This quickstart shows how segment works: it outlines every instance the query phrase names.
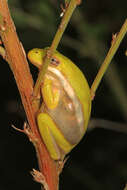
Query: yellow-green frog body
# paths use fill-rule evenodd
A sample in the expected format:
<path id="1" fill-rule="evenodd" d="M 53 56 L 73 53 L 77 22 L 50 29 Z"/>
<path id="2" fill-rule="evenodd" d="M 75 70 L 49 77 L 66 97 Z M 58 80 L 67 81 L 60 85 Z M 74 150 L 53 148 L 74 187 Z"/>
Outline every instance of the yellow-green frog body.
<path id="1" fill-rule="evenodd" d="M 66 154 L 71 151 L 72 148 L 77 145 L 77 143 L 81 140 L 84 135 L 86 131 L 91 111 L 91 101 L 90 90 L 87 82 L 83 74 L 75 64 L 69 59 L 56 51 L 52 59 L 44 78 L 43 84 L 41 88 L 43 99 L 43 105 L 37 117 L 38 127 L 43 140 L 52 158 L 55 160 L 63 159 Z M 40 68 L 43 63 L 44 57 L 45 57 L 46 49 L 38 49 L 36 48 L 28 52 L 28 57 L 31 62 L 39 68 Z"/>

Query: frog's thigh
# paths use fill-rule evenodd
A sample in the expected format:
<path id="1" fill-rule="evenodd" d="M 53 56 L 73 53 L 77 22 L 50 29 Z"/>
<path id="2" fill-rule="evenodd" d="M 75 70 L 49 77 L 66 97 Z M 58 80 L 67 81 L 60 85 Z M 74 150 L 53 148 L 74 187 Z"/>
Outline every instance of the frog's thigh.
<path id="1" fill-rule="evenodd" d="M 40 113 L 38 116 L 38 124 L 40 132 L 45 144 L 46 144 L 47 148 L 50 153 L 51 157 L 56 160 L 58 160 L 60 157 L 60 153 L 58 147 L 58 146 L 66 153 L 70 152 L 70 151 L 73 147 L 64 137 L 53 121 L 51 117 L 46 113 Z"/>
<path id="2" fill-rule="evenodd" d="M 60 153 L 58 148 L 55 142 L 55 140 L 53 136 L 49 127 L 50 124 L 51 126 L 50 120 L 51 120 L 49 116 L 50 115 L 48 115 L 45 113 L 40 113 L 37 119 L 38 123 L 39 130 L 42 138 L 51 156 L 54 160 L 58 160 L 60 157 Z"/>

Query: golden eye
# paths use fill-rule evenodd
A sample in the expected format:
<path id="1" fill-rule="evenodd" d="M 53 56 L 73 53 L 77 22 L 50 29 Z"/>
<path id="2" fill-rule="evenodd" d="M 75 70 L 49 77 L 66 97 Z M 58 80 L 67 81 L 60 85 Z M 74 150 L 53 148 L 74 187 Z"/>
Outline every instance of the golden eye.
<path id="1" fill-rule="evenodd" d="M 51 64 L 54 66 L 58 66 L 60 63 L 56 58 L 52 58 L 51 60 Z"/>

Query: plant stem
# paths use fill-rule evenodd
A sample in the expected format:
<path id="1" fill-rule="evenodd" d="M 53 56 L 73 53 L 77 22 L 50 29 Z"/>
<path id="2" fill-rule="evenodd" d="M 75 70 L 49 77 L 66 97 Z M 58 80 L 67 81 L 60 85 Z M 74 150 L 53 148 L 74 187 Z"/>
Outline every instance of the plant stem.
<path id="1" fill-rule="evenodd" d="M 127 124 L 121 123 L 116 122 L 103 119 L 96 118 L 92 118 L 89 123 L 88 127 L 88 131 L 91 130 L 95 129 L 96 128 L 102 128 L 108 130 L 112 130 L 118 132 L 124 133 L 127 134 Z"/>
<path id="2" fill-rule="evenodd" d="M 51 47 L 47 50 L 47 54 L 41 69 L 38 76 L 34 89 L 33 95 L 36 97 L 38 94 L 39 88 L 44 78 L 44 76 L 47 70 L 49 64 L 53 55 L 56 50 L 64 32 L 71 17 L 77 5 L 79 5 L 79 0 L 71 0 L 68 6 L 61 22 L 54 38 L 52 42 Z"/>
<path id="3" fill-rule="evenodd" d="M 7 0 L 0 0 L 0 36 L 2 40 L 5 50 L 5 58 L 8 62 L 14 75 L 16 82 L 18 88 L 21 96 L 22 101 L 27 117 L 27 119 L 29 123 L 29 130 L 26 127 L 26 131 L 24 129 L 23 132 L 28 131 L 27 136 L 28 134 L 28 136 L 35 146 L 37 154 L 40 172 L 44 177 L 48 186 L 49 190 L 57 190 L 58 188 L 59 180 L 58 167 L 56 163 L 51 158 L 48 151 L 41 138 L 37 127 L 36 120 L 36 114 L 38 110 L 38 106 L 36 102 L 33 104 L 32 105 L 33 84 L 33 80 L 30 71 L 26 58 L 25 53 L 16 33 L 16 30 L 9 11 L 8 7 Z M 3 49 L 0 49 L 0 53 L 4 56 Z M 32 140 L 32 136 L 35 137 Z M 30 135 L 31 133 L 33 135 L 31 136 Z M 43 182 L 42 179 L 41 182 Z M 7 77 L 9 76 L 4 76 Z"/>
<path id="4" fill-rule="evenodd" d="M 91 87 L 91 94 L 92 98 L 93 98 L 98 87 L 102 79 L 102 78 L 106 71 L 111 61 L 117 50 L 119 46 L 127 31 L 127 19 L 126 19 L 119 33 L 112 41 L 112 43 L 107 55 L 104 61 L 97 74 Z"/>

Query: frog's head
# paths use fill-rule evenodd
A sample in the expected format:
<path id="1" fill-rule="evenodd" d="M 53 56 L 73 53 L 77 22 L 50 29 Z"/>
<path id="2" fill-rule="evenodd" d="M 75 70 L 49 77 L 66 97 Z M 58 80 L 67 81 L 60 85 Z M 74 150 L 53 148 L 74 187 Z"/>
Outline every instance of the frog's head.
<path id="1" fill-rule="evenodd" d="M 35 49 L 30 50 L 28 53 L 28 58 L 30 62 L 40 69 L 42 64 L 43 64 L 43 60 L 46 52 L 45 53 L 45 49 L 33 48 Z"/>

